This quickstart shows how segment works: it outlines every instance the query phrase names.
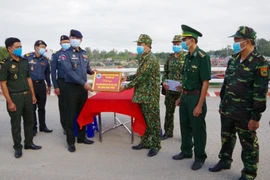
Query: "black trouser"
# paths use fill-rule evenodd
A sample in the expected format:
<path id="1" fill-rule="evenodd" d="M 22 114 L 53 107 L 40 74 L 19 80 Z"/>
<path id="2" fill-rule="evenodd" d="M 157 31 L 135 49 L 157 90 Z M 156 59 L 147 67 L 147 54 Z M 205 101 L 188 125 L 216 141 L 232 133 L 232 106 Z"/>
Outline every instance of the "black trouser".
<path id="1" fill-rule="evenodd" d="M 58 97 L 58 103 L 60 118 L 60 122 L 62 126 L 62 127 L 65 131 L 66 127 L 66 117 L 65 117 L 67 112 L 66 109 L 67 104 L 65 103 L 66 95 L 65 80 L 63 79 L 58 79 L 57 82 L 58 86 L 60 90 L 60 95 Z"/>
<path id="2" fill-rule="evenodd" d="M 33 83 L 35 94 L 37 100 L 36 104 L 33 105 L 33 109 L 34 123 L 33 130 L 36 131 L 37 131 L 37 123 L 36 110 L 38 107 L 38 114 L 39 124 L 39 128 L 42 129 L 47 127 L 45 121 L 45 108 L 47 96 L 46 91 L 46 85 L 44 81 L 45 80 L 40 80 L 42 81 L 33 81 Z"/>
<path id="3" fill-rule="evenodd" d="M 22 149 L 21 140 L 21 117 L 23 117 L 23 122 L 25 139 L 24 144 L 28 146 L 32 144 L 33 142 L 32 127 L 33 129 L 33 117 L 32 113 L 33 109 L 32 102 L 32 97 L 29 91 L 27 92 L 23 93 L 11 93 L 10 96 L 17 109 L 15 112 L 11 112 L 8 110 L 9 115 L 11 119 L 11 126 L 12 136 L 14 144 L 13 148 L 16 150 L 20 150 Z"/>
<path id="4" fill-rule="evenodd" d="M 65 84 L 66 92 L 66 97 L 65 102 L 67 105 L 66 120 L 66 127 L 67 143 L 70 144 L 75 144 L 74 127 L 74 120 L 77 114 L 78 116 L 83 107 L 85 102 L 86 102 L 88 96 L 88 92 L 82 86 L 78 84 L 67 83 Z M 80 130 L 78 126 L 78 140 L 83 140 L 85 137 L 85 126 L 81 129 Z"/>

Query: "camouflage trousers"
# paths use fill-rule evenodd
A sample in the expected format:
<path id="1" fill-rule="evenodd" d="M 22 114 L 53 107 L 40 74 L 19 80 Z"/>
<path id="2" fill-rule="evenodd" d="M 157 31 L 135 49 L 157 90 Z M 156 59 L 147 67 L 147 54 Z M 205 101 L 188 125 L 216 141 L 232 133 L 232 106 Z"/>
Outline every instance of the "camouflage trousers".
<path id="1" fill-rule="evenodd" d="M 229 168 L 233 160 L 232 159 L 232 154 L 235 146 L 236 140 L 236 132 L 238 134 L 242 148 L 241 158 L 244 165 L 244 169 L 242 171 L 242 175 L 243 175 L 248 178 L 253 179 L 257 176 L 257 172 L 259 159 L 259 148 L 258 139 L 256 133 L 256 131 L 251 131 L 248 129 L 248 125 L 249 119 L 247 120 L 237 121 L 226 117 L 225 115 L 221 115 L 221 135 L 222 147 L 219 154 L 219 157 L 226 167 L 227 165 Z"/>
<path id="2" fill-rule="evenodd" d="M 160 145 L 161 140 L 160 135 L 160 114 L 159 103 L 151 103 L 147 104 L 140 104 L 141 109 L 147 126 L 146 129 L 145 133 L 141 138 L 141 142 L 143 146 L 153 149 L 160 149 L 161 147 L 161 143 Z"/>
<path id="3" fill-rule="evenodd" d="M 179 98 L 180 94 L 181 93 L 173 93 L 167 92 L 166 94 L 165 101 L 165 105 L 166 109 L 165 118 L 164 126 L 165 134 L 168 136 L 173 136 L 174 122 L 175 103 L 175 101 Z"/>

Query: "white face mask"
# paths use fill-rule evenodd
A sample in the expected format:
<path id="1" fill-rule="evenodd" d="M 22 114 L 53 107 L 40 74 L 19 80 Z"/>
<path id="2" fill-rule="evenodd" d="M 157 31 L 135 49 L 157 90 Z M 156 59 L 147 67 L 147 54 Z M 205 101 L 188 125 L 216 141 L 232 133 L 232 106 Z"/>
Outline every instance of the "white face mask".
<path id="1" fill-rule="evenodd" d="M 70 39 L 70 45 L 75 48 L 79 47 L 81 42 L 81 40 L 79 39 Z"/>

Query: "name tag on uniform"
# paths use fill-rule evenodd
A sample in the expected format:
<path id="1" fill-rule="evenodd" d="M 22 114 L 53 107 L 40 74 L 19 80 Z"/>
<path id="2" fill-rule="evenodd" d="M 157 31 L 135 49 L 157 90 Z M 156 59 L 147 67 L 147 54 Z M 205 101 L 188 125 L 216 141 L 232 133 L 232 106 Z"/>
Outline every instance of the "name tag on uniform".
<path id="1" fill-rule="evenodd" d="M 74 53 L 71 58 L 72 59 L 79 59 Z"/>
<path id="2" fill-rule="evenodd" d="M 29 61 L 29 64 L 36 64 L 36 62 L 32 59 L 33 60 Z"/>

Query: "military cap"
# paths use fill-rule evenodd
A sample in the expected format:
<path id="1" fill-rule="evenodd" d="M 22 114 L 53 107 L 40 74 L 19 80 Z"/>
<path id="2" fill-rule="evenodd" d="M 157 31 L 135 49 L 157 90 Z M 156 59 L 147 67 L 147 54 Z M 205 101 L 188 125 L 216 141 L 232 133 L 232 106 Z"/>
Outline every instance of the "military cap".
<path id="1" fill-rule="evenodd" d="M 152 44 L 152 40 L 151 37 L 145 34 L 141 34 L 138 39 L 138 40 L 134 42 L 149 44 L 151 45 Z"/>
<path id="2" fill-rule="evenodd" d="M 72 29 L 71 31 L 70 29 L 70 36 L 73 36 L 81 39 L 82 37 L 83 39 L 83 36 L 80 31 Z"/>
<path id="3" fill-rule="evenodd" d="M 60 37 L 60 41 L 65 40 L 69 40 L 69 37 L 65 35 L 63 35 Z"/>
<path id="4" fill-rule="evenodd" d="M 182 38 L 181 35 L 175 35 L 172 41 L 172 43 L 177 42 L 182 42 Z"/>
<path id="5" fill-rule="evenodd" d="M 250 39 L 255 40 L 256 38 L 256 34 L 257 34 L 252 28 L 245 26 L 240 26 L 234 35 L 228 37 L 233 37 L 246 39 Z"/>
<path id="6" fill-rule="evenodd" d="M 34 46 L 38 46 L 42 44 L 46 46 L 47 48 L 47 44 L 42 40 L 37 40 L 34 45 Z"/>
<path id="7" fill-rule="evenodd" d="M 198 31 L 186 25 L 181 25 L 182 31 L 183 31 L 182 36 L 182 38 L 189 37 L 194 37 L 196 40 L 198 37 L 202 37 L 203 36 L 202 33 L 201 33 Z"/>

